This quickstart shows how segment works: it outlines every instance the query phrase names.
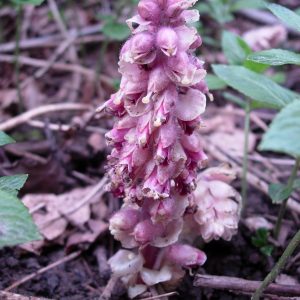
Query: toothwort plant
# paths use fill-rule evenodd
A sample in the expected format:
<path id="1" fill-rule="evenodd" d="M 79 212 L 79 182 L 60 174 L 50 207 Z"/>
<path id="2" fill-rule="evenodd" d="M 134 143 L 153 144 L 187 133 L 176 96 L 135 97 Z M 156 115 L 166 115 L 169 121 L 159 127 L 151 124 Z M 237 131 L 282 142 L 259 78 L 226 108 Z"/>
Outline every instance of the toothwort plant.
<path id="1" fill-rule="evenodd" d="M 138 5 L 138 14 L 127 21 L 133 35 L 124 45 L 120 54 L 119 70 L 122 75 L 120 90 L 106 102 L 106 109 L 118 118 L 114 127 L 106 136 L 109 145 L 113 147 L 112 153 L 108 158 L 108 173 L 111 178 L 109 188 L 115 196 L 124 198 L 123 207 L 110 218 L 110 232 L 128 250 L 120 250 L 109 261 L 114 276 L 119 277 L 128 288 L 129 296 L 133 298 L 143 293 L 150 287 L 160 284 L 167 290 L 174 289 L 184 275 L 184 269 L 202 265 L 206 260 L 205 252 L 191 246 L 195 238 L 200 236 L 207 242 L 213 239 L 223 238 L 229 240 L 236 231 L 240 214 L 239 195 L 229 184 L 235 177 L 233 171 L 224 166 L 207 170 L 198 176 L 197 171 L 206 165 L 207 158 L 202 148 L 200 132 L 202 125 L 201 117 L 206 107 L 206 97 L 211 97 L 204 79 L 206 75 L 203 62 L 192 53 L 203 43 L 195 28 L 188 25 L 199 20 L 198 10 L 189 10 L 197 0 L 141 0 Z"/>

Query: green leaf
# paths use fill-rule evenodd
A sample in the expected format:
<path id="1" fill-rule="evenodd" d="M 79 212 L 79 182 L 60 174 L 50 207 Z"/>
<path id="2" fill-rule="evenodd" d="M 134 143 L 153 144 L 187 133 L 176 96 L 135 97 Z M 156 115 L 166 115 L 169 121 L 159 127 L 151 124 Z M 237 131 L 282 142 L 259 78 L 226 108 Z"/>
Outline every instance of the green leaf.
<path id="1" fill-rule="evenodd" d="M 264 107 L 280 109 L 297 99 L 300 95 L 286 89 L 277 84 L 270 79 L 264 76 L 251 71 L 244 67 L 239 66 L 213 65 L 213 69 L 216 75 L 224 81 L 231 87 L 259 103 Z"/>
<path id="2" fill-rule="evenodd" d="M 251 50 L 245 41 L 237 35 L 229 31 L 223 31 L 222 38 L 222 48 L 225 55 L 227 59 L 230 64 L 242 65 L 246 59 L 247 55 L 251 53 L 252 52 Z"/>
<path id="3" fill-rule="evenodd" d="M 207 14 L 211 12 L 211 10 L 210 6 L 206 3 L 199 3 L 197 4 L 196 4 L 195 8 L 202 14 Z"/>
<path id="4" fill-rule="evenodd" d="M 45 1 L 43 0 L 11 0 L 14 4 L 19 5 L 24 5 L 28 4 L 35 5 L 39 5 L 43 3 Z"/>
<path id="5" fill-rule="evenodd" d="M 31 241 L 37 240 L 41 238 L 35 225 L 32 220 L 30 215 L 27 209 L 23 204 L 16 196 L 5 191 L 0 190 L 0 248 L 7 246 L 11 246 Z"/>
<path id="6" fill-rule="evenodd" d="M 271 256 L 274 249 L 275 248 L 271 245 L 267 245 L 260 248 L 261 253 L 267 256 Z"/>
<path id="7" fill-rule="evenodd" d="M 16 142 L 13 139 L 6 134 L 4 132 L 0 131 L 0 146 L 2 146 Z"/>
<path id="8" fill-rule="evenodd" d="M 20 175 L 6 176 L 0 177 L 0 189 L 9 192 L 15 192 L 20 190 L 24 185 L 28 177 L 28 175 L 24 174 L 25 175 Z"/>
<path id="9" fill-rule="evenodd" d="M 293 187 L 293 189 L 299 189 L 300 187 L 300 179 L 296 179 L 294 182 Z"/>
<path id="10" fill-rule="evenodd" d="M 244 9 L 254 9 L 265 8 L 265 4 L 266 5 L 263 1 L 259 0 L 250 0 L 252 1 L 246 0 L 238 0 L 231 6 L 231 10 L 234 11 L 236 11 Z"/>
<path id="11" fill-rule="evenodd" d="M 210 74 L 208 74 L 205 79 L 208 86 L 210 90 L 218 90 L 226 88 L 227 84 L 218 77 L 214 75 Z"/>
<path id="12" fill-rule="evenodd" d="M 233 20 L 233 16 L 230 12 L 229 7 L 230 9 L 229 5 L 226 4 L 219 0 L 211 0 L 207 1 L 209 8 L 209 15 L 216 21 L 220 24 L 224 24 L 225 23 Z"/>
<path id="13" fill-rule="evenodd" d="M 259 147 L 260 150 L 264 150 L 283 153 L 293 156 L 297 158 L 300 157 L 300 101 L 295 101 L 284 108 L 275 118 L 271 124 L 269 130 L 265 134 Z"/>
<path id="14" fill-rule="evenodd" d="M 268 193 L 271 198 L 273 203 L 276 204 L 278 204 L 285 200 L 289 198 L 293 191 L 293 187 L 289 187 L 286 185 L 279 183 L 273 183 L 269 185 Z"/>
<path id="15" fill-rule="evenodd" d="M 283 6 L 276 4 L 271 4 L 267 6 L 269 10 L 271 10 L 274 15 L 275 15 L 288 26 L 298 31 L 300 31 L 300 16 L 291 10 Z"/>
<path id="16" fill-rule="evenodd" d="M 257 230 L 255 236 L 254 235 L 251 239 L 253 245 L 257 247 L 262 247 L 267 245 L 268 241 L 269 232 L 268 231 L 266 228 L 260 228 L 258 229 Z"/>
<path id="17" fill-rule="evenodd" d="M 248 60 L 269 65 L 276 66 L 288 64 L 293 64 L 300 65 L 300 54 L 295 53 L 290 51 L 279 49 L 273 49 L 269 50 L 258 52 L 251 54 L 247 57 L 247 61 Z"/>
<path id="18" fill-rule="evenodd" d="M 130 30 L 125 24 L 117 22 L 118 21 L 113 20 L 106 23 L 105 24 L 102 29 L 103 34 L 105 35 L 112 40 L 121 41 L 125 40 L 130 34 Z"/>

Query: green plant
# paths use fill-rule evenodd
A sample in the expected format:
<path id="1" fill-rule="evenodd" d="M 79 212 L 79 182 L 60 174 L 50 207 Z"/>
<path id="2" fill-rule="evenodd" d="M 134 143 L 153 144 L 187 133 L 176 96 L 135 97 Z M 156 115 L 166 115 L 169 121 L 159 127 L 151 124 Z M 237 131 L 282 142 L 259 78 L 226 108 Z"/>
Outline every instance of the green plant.
<path id="1" fill-rule="evenodd" d="M 259 249 L 261 253 L 267 256 L 271 256 L 272 253 L 274 248 L 273 246 L 269 244 L 268 239 L 270 234 L 268 230 L 265 228 L 259 228 L 251 239 L 253 245 Z"/>
<path id="2" fill-rule="evenodd" d="M 250 0 L 252 1 L 246 0 L 208 0 L 205 2 L 201 2 L 195 6 L 200 12 L 202 14 L 207 14 L 211 17 L 217 22 L 222 25 L 227 22 L 232 21 L 234 18 L 233 14 L 238 11 L 243 9 L 252 8 L 261 8 L 264 6 L 264 2 L 259 0 Z"/>
<path id="3" fill-rule="evenodd" d="M 295 157 L 295 163 L 287 184 L 277 183 L 272 183 L 269 187 L 269 195 L 274 203 L 281 203 L 281 206 L 274 232 L 275 238 L 279 234 L 282 221 L 285 212 L 288 199 L 294 190 L 299 188 L 299 180 L 296 175 L 300 165 L 300 95 L 284 88 L 274 82 L 264 75 L 258 74 L 249 68 L 244 61 L 244 66 L 226 66 L 222 65 L 214 66 L 214 70 L 218 77 L 228 85 L 250 98 L 252 109 L 261 107 L 272 108 L 280 111 L 272 123 L 269 129 L 264 136 L 258 149 L 269 151 L 282 153 Z M 287 64 L 300 64 L 300 59 L 299 54 L 287 50 L 277 49 L 248 54 L 247 61 L 261 64 L 269 66 L 279 66 Z M 260 287 L 253 296 L 252 300 L 259 300 L 264 290 L 277 276 L 287 260 L 292 254 L 300 242 L 300 230 L 294 237 L 275 266 L 265 279 Z M 300 31 L 300 16 L 285 7 L 275 4 L 266 6 L 288 26 L 296 30 Z M 255 245 L 264 248 L 268 235 L 267 231 L 259 231 L 252 240 Z M 241 52 L 237 50 L 232 51 L 239 60 L 228 60 L 232 63 L 238 62 L 241 63 L 242 57 Z"/>
<path id="4" fill-rule="evenodd" d="M 26 182 L 28 175 L 15 175 L 13 176 L 8 176 L 0 177 L 0 248 L 7 246 L 11 246 L 40 239 L 40 235 L 27 209 L 17 197 L 18 192 Z M 0 131 L 0 147 L 14 142 L 12 138 Z"/>

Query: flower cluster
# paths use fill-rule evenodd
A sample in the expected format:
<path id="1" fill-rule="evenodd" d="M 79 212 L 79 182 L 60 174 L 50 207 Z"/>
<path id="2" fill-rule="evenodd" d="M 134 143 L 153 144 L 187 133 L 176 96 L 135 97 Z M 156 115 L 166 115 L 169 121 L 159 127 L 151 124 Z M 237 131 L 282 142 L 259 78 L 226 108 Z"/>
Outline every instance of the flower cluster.
<path id="1" fill-rule="evenodd" d="M 113 147 L 112 153 L 108 158 L 108 173 L 111 179 L 109 188 L 115 196 L 124 198 L 124 203 L 121 209 L 113 215 L 110 221 L 110 231 L 123 247 L 131 250 L 122 250 L 109 260 L 113 271 L 129 288 L 130 297 L 134 297 L 142 293 L 149 287 L 164 282 L 168 287 L 173 286 L 183 277 L 183 268 L 202 265 L 207 258 L 203 252 L 186 244 L 192 235 L 201 235 L 205 241 L 222 237 L 229 240 L 236 230 L 239 216 L 238 194 L 227 184 L 234 178 L 232 172 L 224 168 L 206 170 L 197 180 L 198 169 L 206 165 L 207 158 L 201 147 L 200 131 L 202 123 L 201 118 L 206 106 L 206 97 L 210 95 L 204 80 L 206 74 L 203 61 L 199 60 L 192 52 L 201 45 L 201 39 L 195 28 L 188 26 L 192 22 L 196 22 L 199 18 L 198 10 L 188 10 L 198 0 L 141 0 L 138 6 L 138 15 L 126 21 L 134 34 L 124 45 L 120 54 L 119 70 L 122 75 L 120 90 L 106 102 L 106 109 L 118 119 L 112 130 L 106 134 L 107 143 Z"/>

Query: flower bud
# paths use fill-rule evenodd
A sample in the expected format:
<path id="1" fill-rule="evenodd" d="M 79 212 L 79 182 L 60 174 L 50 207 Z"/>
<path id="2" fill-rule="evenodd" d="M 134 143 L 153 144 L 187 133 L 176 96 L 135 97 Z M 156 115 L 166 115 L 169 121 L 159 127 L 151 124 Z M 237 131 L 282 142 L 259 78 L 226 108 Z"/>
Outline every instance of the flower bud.
<path id="1" fill-rule="evenodd" d="M 206 261 L 207 258 L 204 252 L 188 245 L 182 244 L 174 244 L 176 245 L 171 245 L 168 249 L 166 255 L 167 260 L 175 264 L 178 264 L 184 267 L 188 267 L 199 266 L 203 265 Z"/>
<path id="2" fill-rule="evenodd" d="M 160 235 L 163 231 L 163 226 L 160 224 L 153 224 L 153 222 L 149 219 L 147 219 L 137 224 L 134 230 L 134 236 L 137 242 L 141 243 L 142 245 L 146 244 L 150 242 L 156 237 Z"/>
<path id="3" fill-rule="evenodd" d="M 179 16 L 183 11 L 184 10 L 189 8 L 193 6 L 198 0 L 168 0 L 167 9 L 166 13 L 170 18 L 174 18 Z"/>
<path id="4" fill-rule="evenodd" d="M 161 10 L 156 2 L 152 0 L 141 0 L 138 5 L 138 12 L 142 18 L 148 21 L 158 22 L 160 17 Z"/>
<path id="5" fill-rule="evenodd" d="M 142 268 L 144 262 L 144 258 L 140 255 L 138 255 L 131 251 L 125 250 L 119 250 L 114 256 L 110 258 L 108 262 L 111 268 L 114 275 L 117 276 L 124 276 L 129 275 L 133 273 L 138 273 Z"/>
<path id="6" fill-rule="evenodd" d="M 146 32 L 142 32 L 133 36 L 133 37 L 130 42 L 130 52 L 129 56 L 133 60 L 128 62 L 134 62 L 143 64 L 152 63 L 156 56 L 154 36 L 151 34 Z"/>
<path id="7" fill-rule="evenodd" d="M 124 208 L 114 214 L 110 219 L 109 224 L 110 222 L 110 226 L 109 226 L 111 231 L 119 230 L 124 231 L 132 230 L 138 222 L 139 220 L 140 215 L 140 211 L 136 209 L 130 208 Z"/>
<path id="8" fill-rule="evenodd" d="M 177 51 L 177 48 L 178 38 L 176 33 L 172 28 L 168 27 L 162 27 L 157 34 L 157 36 L 156 41 L 157 45 L 166 56 L 170 57 L 176 55 Z"/>

